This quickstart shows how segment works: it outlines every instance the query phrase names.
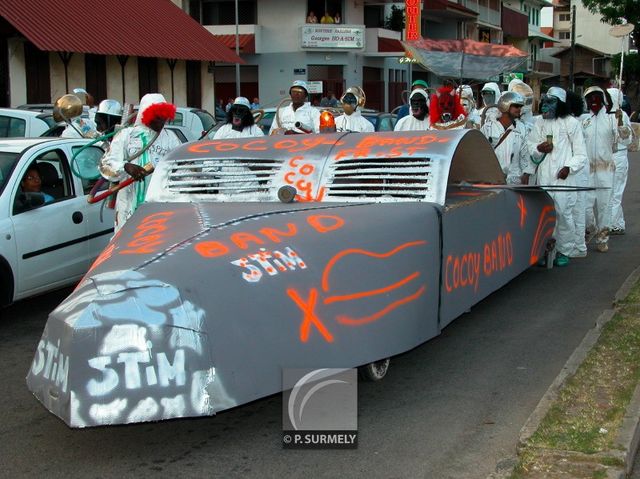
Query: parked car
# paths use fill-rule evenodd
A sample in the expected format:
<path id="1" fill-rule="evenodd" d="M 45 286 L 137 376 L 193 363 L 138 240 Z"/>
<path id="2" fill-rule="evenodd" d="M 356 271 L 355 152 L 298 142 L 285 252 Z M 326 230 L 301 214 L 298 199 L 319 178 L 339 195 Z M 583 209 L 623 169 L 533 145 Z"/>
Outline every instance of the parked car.
<path id="1" fill-rule="evenodd" d="M 361 367 L 369 379 L 382 379 L 391 358 L 437 336 L 450 322 L 533 265 L 548 252 L 555 223 L 553 200 L 543 189 L 510 190 L 491 145 L 477 129 L 370 133 L 341 133 L 196 142 L 178 147 L 159 163 L 151 179 L 145 203 L 137 209 L 72 294 L 50 314 L 27 378 L 27 385 L 39 402 L 73 428 L 210 415 L 282 391 L 282 368 L 292 365 L 313 369 Z M 55 376 L 46 364 L 58 364 Z"/>
<path id="2" fill-rule="evenodd" d="M 201 138 L 200 136 L 195 134 L 192 130 L 186 127 L 181 126 L 172 124 L 165 126 L 165 129 L 169 131 L 176 136 L 181 143 L 186 143 L 190 141 L 195 141 Z"/>
<path id="3" fill-rule="evenodd" d="M 30 138 L 40 136 L 56 125 L 56 123 L 50 112 L 43 113 L 35 111 L 7 108 L 0 108 L 0 138 Z"/>
<path id="4" fill-rule="evenodd" d="M 211 129 L 216 123 L 216 119 L 207 111 L 202 109 L 192 108 L 178 107 L 176 113 L 175 119 L 167 123 L 170 125 L 182 126 L 192 131 L 196 139 L 201 138 L 203 134 Z"/>
<path id="5" fill-rule="evenodd" d="M 92 181 L 81 179 L 72 174 L 70 162 L 74 153 L 86 145 L 87 139 L 63 139 L 35 138 L 0 140 L 0 262 L 0 305 L 7 305 L 11 302 L 77 282 L 86 272 L 93 261 L 107 244 L 113 232 L 114 217 L 112 210 L 87 202 L 87 194 L 93 185 Z M 53 200 L 45 203 L 44 194 L 22 192 L 21 183 L 29 167 L 36 162 L 40 171 L 42 192 L 52 196 Z M 102 156 L 103 150 L 95 145 L 83 150 L 78 159 L 94 162 Z"/>

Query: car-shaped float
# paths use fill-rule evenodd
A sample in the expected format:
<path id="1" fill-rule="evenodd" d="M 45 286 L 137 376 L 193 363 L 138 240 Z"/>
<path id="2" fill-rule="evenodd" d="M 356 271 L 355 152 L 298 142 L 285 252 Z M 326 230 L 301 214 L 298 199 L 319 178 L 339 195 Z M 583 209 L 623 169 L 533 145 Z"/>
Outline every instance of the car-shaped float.
<path id="1" fill-rule="evenodd" d="M 72 427 L 132 423 L 182 417 L 205 416 L 282 391 L 282 368 L 347 368 L 375 364 L 368 372 L 383 374 L 375 366 L 434 337 L 454 319 L 538 261 L 545 253 L 555 225 L 555 211 L 549 194 L 537 188 L 509 189 L 490 145 L 476 130 L 301 135 L 197 142 L 183 145 L 159 164 L 150 184 L 147 200 L 105 249 L 73 293 L 50 314 L 27 378 L 28 387 L 45 407 Z M 490 189 L 464 186 L 479 183 L 493 185 Z"/>

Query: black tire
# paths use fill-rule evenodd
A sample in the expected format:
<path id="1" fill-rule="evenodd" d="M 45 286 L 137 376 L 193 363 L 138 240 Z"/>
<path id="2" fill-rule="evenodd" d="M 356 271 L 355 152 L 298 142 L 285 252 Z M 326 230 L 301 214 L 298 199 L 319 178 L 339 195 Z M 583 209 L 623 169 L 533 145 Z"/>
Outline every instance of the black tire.
<path id="1" fill-rule="evenodd" d="M 14 290 L 13 277 L 10 266 L 8 264 L 5 259 L 0 257 L 0 307 L 8 306 L 12 303 Z"/>
<path id="2" fill-rule="evenodd" d="M 368 381 L 380 381 L 386 376 L 391 359 L 387 358 L 382 360 L 370 363 L 360 367 L 358 371 L 361 379 Z"/>

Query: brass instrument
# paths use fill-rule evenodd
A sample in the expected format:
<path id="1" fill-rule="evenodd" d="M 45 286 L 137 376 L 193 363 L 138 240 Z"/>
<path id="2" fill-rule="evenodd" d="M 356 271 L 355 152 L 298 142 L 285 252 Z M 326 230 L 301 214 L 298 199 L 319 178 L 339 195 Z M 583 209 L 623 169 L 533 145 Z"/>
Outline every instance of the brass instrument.
<path id="1" fill-rule="evenodd" d="M 283 128 L 280 116 L 280 112 L 281 108 L 288 106 L 292 101 L 290 96 L 283 98 L 278 104 L 276 108 L 274 119 L 276 124 L 276 128 L 271 131 L 270 135 L 281 135 L 285 133 L 285 128 Z"/>
<path id="2" fill-rule="evenodd" d="M 66 94 L 55 101 L 53 112 L 53 117 L 56 122 L 60 122 L 63 121 L 67 123 L 71 123 L 71 120 L 82 115 L 83 111 L 83 102 L 79 97 L 73 94 Z"/>
<path id="3" fill-rule="evenodd" d="M 253 114 L 255 124 L 258 124 L 263 117 L 264 117 L 264 113 L 265 113 L 263 109 L 254 109 L 256 110 L 251 110 L 252 116 Z"/>

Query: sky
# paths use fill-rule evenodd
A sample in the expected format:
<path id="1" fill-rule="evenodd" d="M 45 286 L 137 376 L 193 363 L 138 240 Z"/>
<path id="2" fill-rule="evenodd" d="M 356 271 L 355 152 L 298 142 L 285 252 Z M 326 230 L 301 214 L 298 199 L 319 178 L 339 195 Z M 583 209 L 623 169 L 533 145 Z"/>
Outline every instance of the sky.
<path id="1" fill-rule="evenodd" d="M 541 11 L 540 26 L 543 27 L 552 27 L 553 25 L 553 7 L 544 7 Z"/>

